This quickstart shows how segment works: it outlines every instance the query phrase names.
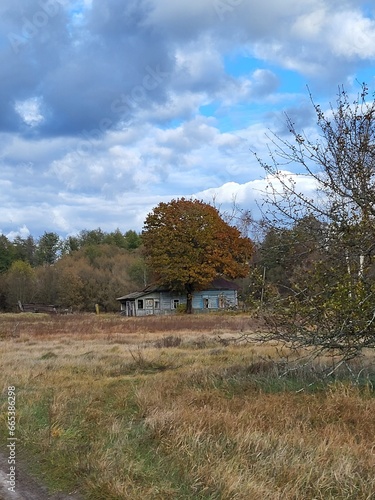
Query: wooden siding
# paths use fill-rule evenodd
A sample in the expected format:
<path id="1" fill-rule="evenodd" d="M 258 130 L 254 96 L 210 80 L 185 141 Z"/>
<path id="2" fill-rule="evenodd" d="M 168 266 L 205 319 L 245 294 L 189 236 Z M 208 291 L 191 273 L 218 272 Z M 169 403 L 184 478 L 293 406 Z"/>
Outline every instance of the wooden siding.
<path id="1" fill-rule="evenodd" d="M 140 294 L 136 297 L 126 298 L 121 304 L 121 311 L 128 316 L 141 316 L 167 314 L 174 313 L 176 309 L 175 305 L 186 304 L 187 300 L 186 295 L 171 292 L 161 291 L 155 291 L 150 293 Z M 237 290 L 205 290 L 194 293 L 192 305 L 194 311 L 208 312 L 216 310 L 229 308 L 237 306 Z"/>
<path id="2" fill-rule="evenodd" d="M 203 290 L 205 291 L 196 292 L 193 296 L 193 309 L 198 310 L 211 310 L 228 308 L 237 306 L 237 290 Z"/>

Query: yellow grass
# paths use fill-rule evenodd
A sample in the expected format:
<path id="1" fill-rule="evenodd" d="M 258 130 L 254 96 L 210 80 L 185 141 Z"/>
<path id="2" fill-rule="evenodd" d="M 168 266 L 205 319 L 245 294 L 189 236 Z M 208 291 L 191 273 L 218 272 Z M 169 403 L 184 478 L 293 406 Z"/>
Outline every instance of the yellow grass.
<path id="1" fill-rule="evenodd" d="M 2 426 L 6 436 L 6 388 L 13 384 L 17 391 L 17 430 L 19 459 L 27 460 L 32 470 L 54 490 L 80 491 L 84 498 L 101 500 L 130 499 L 273 499 L 375 499 L 374 451 L 375 435 L 375 402 L 370 381 L 362 387 L 356 387 L 342 379 L 308 391 L 296 392 L 297 387 L 308 386 L 309 378 L 286 385 L 275 367 L 273 346 L 224 345 L 218 337 L 232 337 L 241 332 L 252 332 L 260 326 L 245 316 L 218 316 L 145 318 L 97 317 L 89 315 L 63 317 L 4 315 L 0 317 L 1 354 Z M 182 339 L 176 347 L 163 347 L 167 336 Z"/>

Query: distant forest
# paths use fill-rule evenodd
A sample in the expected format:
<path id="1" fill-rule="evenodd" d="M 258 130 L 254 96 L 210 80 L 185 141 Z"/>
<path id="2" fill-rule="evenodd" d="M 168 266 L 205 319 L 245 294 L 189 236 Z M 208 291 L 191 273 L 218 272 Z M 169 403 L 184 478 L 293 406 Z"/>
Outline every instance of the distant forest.
<path id="1" fill-rule="evenodd" d="M 72 307 L 76 311 L 95 311 L 95 304 L 99 304 L 101 311 L 119 311 L 119 306 L 115 298 L 145 286 L 147 280 L 145 263 L 141 250 L 141 235 L 132 229 L 124 233 L 117 229 L 112 232 L 104 232 L 100 228 L 93 230 L 83 230 L 76 236 L 70 236 L 64 239 L 54 232 L 46 232 L 39 238 L 28 236 L 27 238 L 17 237 L 11 242 L 5 235 L 0 235 L 0 311 L 16 311 L 18 302 L 25 303 L 37 303 L 52 304 L 64 308 Z"/>
<path id="2" fill-rule="evenodd" d="M 62 239 L 56 233 L 46 232 L 39 239 L 17 237 L 11 242 L 4 235 L 0 235 L 0 311 L 17 311 L 17 302 L 50 304 L 65 308 L 71 308 L 75 311 L 94 311 L 97 303 L 103 312 L 119 312 L 119 304 L 116 298 L 143 288 L 154 281 L 154 273 L 146 264 L 141 234 L 133 230 L 122 233 L 119 229 L 108 233 L 99 228 L 94 230 L 83 230 L 77 235 Z M 269 228 L 258 233 L 260 241 L 254 246 L 254 253 L 249 264 L 249 276 L 238 280 L 240 305 L 241 309 L 254 310 L 290 294 L 293 287 L 304 289 L 306 281 L 322 259 L 321 253 L 325 249 L 324 226 L 314 218 L 308 217 L 295 223 L 292 227 L 279 229 Z"/>

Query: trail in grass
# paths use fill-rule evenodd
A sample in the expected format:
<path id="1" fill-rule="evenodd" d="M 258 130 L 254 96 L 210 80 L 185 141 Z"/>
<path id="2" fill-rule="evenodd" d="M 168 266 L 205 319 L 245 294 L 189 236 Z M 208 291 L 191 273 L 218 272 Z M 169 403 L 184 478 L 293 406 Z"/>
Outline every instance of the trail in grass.
<path id="1" fill-rule="evenodd" d="M 16 483 L 13 492 L 8 489 L 10 485 L 7 481 L 10 478 L 6 475 L 9 473 L 9 467 L 6 456 L 0 453 L 0 500 L 79 500 L 78 496 L 63 493 L 49 494 L 47 488 L 37 483 L 38 482 L 25 472 L 25 466 L 19 466 L 17 463 L 16 476 Z"/>

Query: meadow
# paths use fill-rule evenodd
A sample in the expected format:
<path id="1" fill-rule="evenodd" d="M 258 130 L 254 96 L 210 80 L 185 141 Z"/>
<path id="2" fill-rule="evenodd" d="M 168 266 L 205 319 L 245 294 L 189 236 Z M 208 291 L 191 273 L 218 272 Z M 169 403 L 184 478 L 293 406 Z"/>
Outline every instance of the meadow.
<path id="1" fill-rule="evenodd" d="M 304 366 L 294 365 L 296 353 L 273 345 L 234 341 L 241 335 L 248 334 L 250 338 L 262 326 L 256 319 L 243 315 L 210 315 L 127 318 L 116 315 L 80 315 L 54 316 L 31 314 L 1 314 L 0 318 L 1 448 L 4 453 L 7 435 L 7 388 L 14 385 L 16 393 L 16 419 L 17 457 L 51 492 L 62 491 L 86 500 L 180 500 L 184 499 L 247 500 L 375 499 L 375 410 L 373 362 L 375 356 L 371 353 L 322 379 L 322 373 L 333 364 L 329 357 Z"/>

